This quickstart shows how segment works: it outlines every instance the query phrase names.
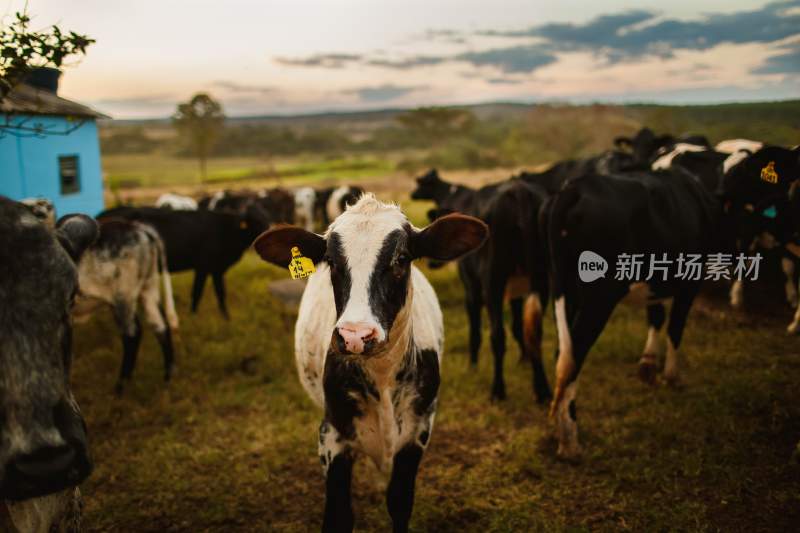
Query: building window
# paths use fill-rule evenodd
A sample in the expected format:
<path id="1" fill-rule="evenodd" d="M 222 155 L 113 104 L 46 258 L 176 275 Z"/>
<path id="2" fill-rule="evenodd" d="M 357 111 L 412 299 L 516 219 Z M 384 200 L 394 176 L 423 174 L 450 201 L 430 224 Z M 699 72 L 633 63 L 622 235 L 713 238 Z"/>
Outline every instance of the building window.
<path id="1" fill-rule="evenodd" d="M 80 183 L 78 155 L 70 155 L 68 156 L 58 156 L 59 165 L 60 187 L 62 195 L 71 194 L 80 192 Z"/>

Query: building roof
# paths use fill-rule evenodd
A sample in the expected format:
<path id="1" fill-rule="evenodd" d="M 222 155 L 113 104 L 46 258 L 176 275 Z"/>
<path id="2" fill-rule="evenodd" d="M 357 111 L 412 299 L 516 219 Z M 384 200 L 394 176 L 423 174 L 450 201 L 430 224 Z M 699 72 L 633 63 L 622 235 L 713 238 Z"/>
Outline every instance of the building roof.
<path id="1" fill-rule="evenodd" d="M 65 99 L 49 91 L 33 87 L 25 83 L 21 83 L 14 87 L 8 95 L 0 101 L 0 113 L 9 114 L 21 114 L 101 118 L 112 118 L 108 116 L 82 104 Z"/>

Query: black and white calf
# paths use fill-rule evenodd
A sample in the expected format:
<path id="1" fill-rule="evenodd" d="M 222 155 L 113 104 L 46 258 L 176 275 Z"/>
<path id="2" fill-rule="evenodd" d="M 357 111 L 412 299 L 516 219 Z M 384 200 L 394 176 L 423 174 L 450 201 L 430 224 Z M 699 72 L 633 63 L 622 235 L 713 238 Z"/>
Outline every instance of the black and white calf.
<path id="1" fill-rule="evenodd" d="M 630 290 L 633 281 L 615 276 L 613 270 L 620 253 L 654 255 L 658 259 L 678 260 L 680 254 L 704 254 L 718 250 L 720 209 L 713 197 L 695 177 L 678 169 L 668 172 L 609 175 L 590 175 L 571 181 L 546 207 L 546 232 L 549 244 L 558 337 L 558 349 L 555 393 L 550 412 L 556 423 L 560 456 L 571 458 L 579 454 L 575 405 L 578 375 L 593 344 L 603 330 L 616 305 Z M 664 276 L 658 272 L 647 282 L 649 334 L 640 365 L 643 379 L 654 366 L 662 346 L 659 340 L 666 316 L 660 302 L 672 298 L 667 331 L 667 348 L 664 376 L 672 384 L 679 379 L 678 352 L 689 310 L 702 282 L 691 277 L 682 280 L 674 267 Z M 605 276 L 590 282 L 580 281 L 578 274 L 578 260 L 582 251 L 592 251 L 605 258 L 612 270 Z M 648 266 L 642 267 L 642 282 Z"/>
<path id="2" fill-rule="evenodd" d="M 316 191 L 311 187 L 301 187 L 294 191 L 294 197 L 295 223 L 308 231 L 314 231 L 315 225 L 315 213 Z"/>
<path id="3" fill-rule="evenodd" d="M 406 531 L 411 517 L 417 469 L 431 434 L 440 380 L 440 361 L 444 340 L 442 315 L 435 292 L 422 273 L 412 265 L 414 259 L 424 257 L 450 261 L 479 247 L 487 237 L 487 227 L 479 220 L 458 214 L 441 218 L 421 231 L 413 227 L 397 206 L 384 204 L 367 194 L 336 219 L 323 237 L 290 225 L 274 228 L 258 238 L 253 246 L 264 260 L 285 267 L 290 263 L 292 246 L 317 263 L 317 272 L 310 277 L 301 302 L 295 332 L 295 354 L 300 380 L 309 395 L 325 412 L 319 435 L 319 454 L 326 476 L 326 498 L 323 531 L 351 531 L 354 523 L 350 489 L 353 464 L 357 455 L 367 455 L 390 480 L 385 498 L 395 531 Z"/>
<path id="4" fill-rule="evenodd" d="M 116 388 L 118 394 L 122 392 L 124 384 L 130 380 L 134 369 L 142 332 L 136 309 L 141 306 L 146 321 L 153 329 L 163 352 L 165 381 L 170 380 L 174 359 L 172 332 L 177 330 L 178 324 L 164 245 L 155 229 L 145 224 L 121 219 L 106 219 L 100 223 L 100 233 L 96 242 L 84 253 L 78 268 L 80 289 L 73 314 L 77 319 L 87 316 L 96 306 L 104 304 L 111 307 L 122 337 L 123 351 L 123 360 Z M 164 290 L 163 307 L 160 288 L 162 281 Z"/>
<path id="5" fill-rule="evenodd" d="M 80 493 L 77 487 L 92 471 L 92 463 L 89 455 L 85 424 L 70 388 L 70 368 L 72 360 L 72 336 L 70 309 L 78 287 L 78 277 L 75 263 L 97 235 L 97 225 L 86 216 L 76 216 L 60 222 L 54 231 L 44 225 L 21 204 L 0 196 L 0 342 L 0 485 L 0 531 L 77 531 L 80 526 Z"/>
<path id="6" fill-rule="evenodd" d="M 198 202 L 191 197 L 179 195 L 172 193 L 165 193 L 158 197 L 154 205 L 159 208 L 177 210 L 183 210 L 194 211 L 198 209 Z"/>

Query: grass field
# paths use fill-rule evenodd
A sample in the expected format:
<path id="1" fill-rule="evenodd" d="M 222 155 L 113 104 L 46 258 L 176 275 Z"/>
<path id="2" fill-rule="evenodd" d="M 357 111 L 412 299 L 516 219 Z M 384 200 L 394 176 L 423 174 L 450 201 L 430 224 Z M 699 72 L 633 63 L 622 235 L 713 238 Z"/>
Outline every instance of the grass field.
<path id="1" fill-rule="evenodd" d="M 313 183 L 323 180 L 336 180 L 340 178 L 357 179 L 386 173 L 394 168 L 393 163 L 385 159 L 374 157 L 349 157 L 277 159 L 250 157 L 209 158 L 206 179 L 201 179 L 198 160 L 159 154 L 136 155 L 105 155 L 102 160 L 104 174 L 111 189 L 129 189 L 141 187 L 157 187 L 161 188 L 180 187 L 209 187 L 242 186 L 254 181 L 267 181 L 273 184 L 280 183 L 290 186 Z"/>
<path id="2" fill-rule="evenodd" d="M 645 386 L 636 379 L 636 364 L 645 340 L 644 310 L 629 304 L 619 306 L 584 367 L 577 405 L 584 456 L 579 465 L 558 462 L 545 409 L 533 402 L 529 368 L 519 363 L 515 344 L 509 340 L 506 371 L 509 400 L 490 404 L 491 357 L 487 331 L 478 370 L 467 365 L 467 328 L 461 288 L 454 267 L 428 272 L 444 310 L 446 338 L 439 409 L 431 442 L 421 467 L 412 526 L 413 531 L 558 531 L 571 530 L 694 531 L 791 531 L 800 523 L 800 465 L 792 458 L 800 433 L 800 339 L 785 336 L 788 309 L 765 316 L 736 314 L 706 299 L 693 308 L 683 345 L 685 386 L 680 390 Z M 321 415 L 302 390 L 296 376 L 292 350 L 295 313 L 269 294 L 268 282 L 288 275 L 249 254 L 227 274 L 232 321 L 221 320 L 209 286 L 197 316 L 187 312 L 191 274 L 173 275 L 181 324 L 177 376 L 167 388 L 161 380 L 162 359 L 152 334 L 146 331 L 133 383 L 121 399 L 111 394 L 121 360 L 121 348 L 110 312 L 99 312 L 90 323 L 76 326 L 73 384 L 88 424 L 96 470 L 83 487 L 87 531 L 310 531 L 321 524 L 324 483 L 316 452 L 316 433 Z M 375 468 L 365 462 L 356 468 L 354 492 L 357 531 L 386 531 L 390 523 Z M 552 372 L 555 331 L 548 318 L 545 331 L 546 366 Z M 428 204 L 410 203 L 404 206 L 418 224 Z"/>

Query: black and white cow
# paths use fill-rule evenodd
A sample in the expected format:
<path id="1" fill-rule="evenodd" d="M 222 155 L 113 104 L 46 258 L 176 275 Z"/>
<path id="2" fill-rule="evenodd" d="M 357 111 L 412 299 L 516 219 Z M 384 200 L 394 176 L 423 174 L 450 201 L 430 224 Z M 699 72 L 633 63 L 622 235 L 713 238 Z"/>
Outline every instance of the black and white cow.
<path id="1" fill-rule="evenodd" d="M 171 378 L 174 359 L 172 333 L 177 331 L 178 325 L 164 245 L 156 230 L 148 225 L 123 219 L 105 219 L 100 224 L 99 238 L 83 255 L 78 267 L 80 288 L 73 313 L 76 319 L 87 316 L 96 307 L 103 304 L 112 308 L 115 320 L 121 332 L 123 348 L 123 360 L 116 388 L 117 393 L 121 393 L 125 383 L 130 380 L 134 369 L 142 332 L 136 309 L 141 305 L 146 321 L 153 329 L 163 352 L 164 362 L 164 375 L 166 382 Z M 164 290 L 163 306 L 160 288 L 162 281 Z"/>
<path id="2" fill-rule="evenodd" d="M 721 238 L 719 206 L 714 198 L 693 175 L 677 169 L 668 172 L 609 175 L 588 175 L 569 182 L 545 208 L 545 229 L 549 243 L 558 339 L 555 397 L 551 405 L 550 416 L 555 419 L 559 443 L 558 454 L 569 459 L 579 455 L 575 405 L 578 375 L 592 346 L 602 331 L 616 305 L 629 291 L 632 281 L 617 277 L 613 270 L 619 254 L 653 254 L 660 260 L 664 254 L 674 261 L 682 254 L 705 254 L 716 250 Z M 678 351 L 689 310 L 702 282 L 691 277 L 680 279 L 673 267 L 665 277 L 659 271 L 647 284 L 650 304 L 670 298 L 672 302 L 667 329 L 667 350 L 664 376 L 669 383 L 678 382 Z M 647 378 L 661 349 L 659 339 L 665 318 L 662 305 L 648 305 L 649 335 L 640 364 L 640 376 Z M 578 273 L 578 260 L 583 251 L 594 251 L 607 261 L 613 271 L 591 282 L 581 282 Z"/>
<path id="3" fill-rule="evenodd" d="M 430 218 L 453 212 L 457 212 L 477 217 L 488 225 L 490 236 L 488 243 L 478 251 L 465 257 L 458 262 L 458 271 L 465 290 L 465 305 L 469 321 L 470 337 L 469 347 L 471 364 L 477 364 L 481 341 L 481 315 L 484 305 L 488 311 L 495 371 L 490 397 L 500 400 L 507 398 L 503 367 L 506 348 L 503 309 L 505 297 L 509 299 L 512 318 L 512 333 L 518 343 L 522 358 L 532 362 L 534 392 L 539 402 L 546 402 L 552 397 L 541 359 L 542 316 L 548 300 L 548 282 L 544 247 L 539 239 L 537 219 L 539 208 L 547 197 L 547 191 L 517 178 L 476 189 L 443 181 L 435 169 L 416 179 L 418 185 L 411 194 L 412 199 L 426 199 L 436 201 L 437 209 L 429 213 Z"/>
<path id="4" fill-rule="evenodd" d="M 323 237 L 293 226 L 275 227 L 258 238 L 253 246 L 265 261 L 284 267 L 290 263 L 292 246 L 317 264 L 317 272 L 311 276 L 304 292 L 295 329 L 295 354 L 300 380 L 310 397 L 325 411 L 319 434 L 319 456 L 326 475 L 326 497 L 323 531 L 352 531 L 354 523 L 350 489 L 353 462 L 358 455 L 368 456 L 380 470 L 391 477 L 385 498 L 395 531 L 406 531 L 411 517 L 418 466 L 431 435 L 440 380 L 440 361 L 444 340 L 442 315 L 434 289 L 412 262 L 419 257 L 453 260 L 479 247 L 487 237 L 487 227 L 479 220 L 459 214 L 443 217 L 421 231 L 413 227 L 397 206 L 384 204 L 368 193 L 337 218 Z"/>
<path id="5" fill-rule="evenodd" d="M 268 214 L 257 204 L 250 204 L 243 215 L 216 212 L 203 209 L 196 211 L 174 211 L 148 207 L 123 207 L 111 209 L 98 215 L 98 219 L 109 218 L 122 218 L 146 223 L 155 228 L 162 239 L 166 248 L 169 272 L 194 270 L 195 274 L 192 290 L 192 312 L 196 311 L 202 296 L 207 277 L 212 277 L 219 308 L 224 317 L 228 317 L 224 279 L 225 272 L 236 263 L 250 246 L 255 238 L 269 226 L 270 220 Z"/>
<path id="6" fill-rule="evenodd" d="M 730 167 L 724 175 L 718 192 L 724 203 L 727 216 L 733 226 L 739 251 L 752 250 L 759 246 L 769 248 L 779 246 L 782 250 L 782 268 L 786 277 L 786 298 L 790 305 L 797 303 L 797 277 L 800 254 L 800 204 L 797 197 L 800 184 L 800 148 L 791 149 L 774 146 L 765 146 L 753 153 L 737 151 L 731 158 L 743 153 Z M 743 283 L 735 282 L 731 289 L 731 304 L 737 307 L 743 303 Z M 787 329 L 792 334 L 800 332 L 800 309 Z"/>
<path id="7" fill-rule="evenodd" d="M 323 226 L 326 227 L 338 216 L 343 212 L 347 206 L 352 204 L 364 193 L 364 189 L 360 187 L 344 185 L 345 186 L 331 187 L 317 190 L 315 194 L 315 218 L 321 221 Z"/>
<path id="8" fill-rule="evenodd" d="M 92 471 L 92 462 L 89 455 L 85 424 L 70 388 L 70 370 L 72 354 L 70 308 L 79 285 L 75 263 L 97 235 L 97 225 L 86 216 L 76 216 L 60 222 L 55 230 L 49 229 L 19 203 L 0 196 L 0 345 L 0 488 L 0 531 L 45 531 L 56 530 L 77 531 L 80 526 L 80 493 L 77 487 Z"/>
<path id="9" fill-rule="evenodd" d="M 52 228 L 55 226 L 56 220 L 56 213 L 54 204 L 48 199 L 41 197 L 34 198 L 28 198 L 21 200 L 21 203 L 29 208 L 33 214 L 47 225 Z"/>
<path id="10" fill-rule="evenodd" d="M 294 191 L 295 219 L 295 223 L 308 231 L 314 231 L 315 227 L 315 213 L 316 191 L 311 187 L 301 187 Z"/>

